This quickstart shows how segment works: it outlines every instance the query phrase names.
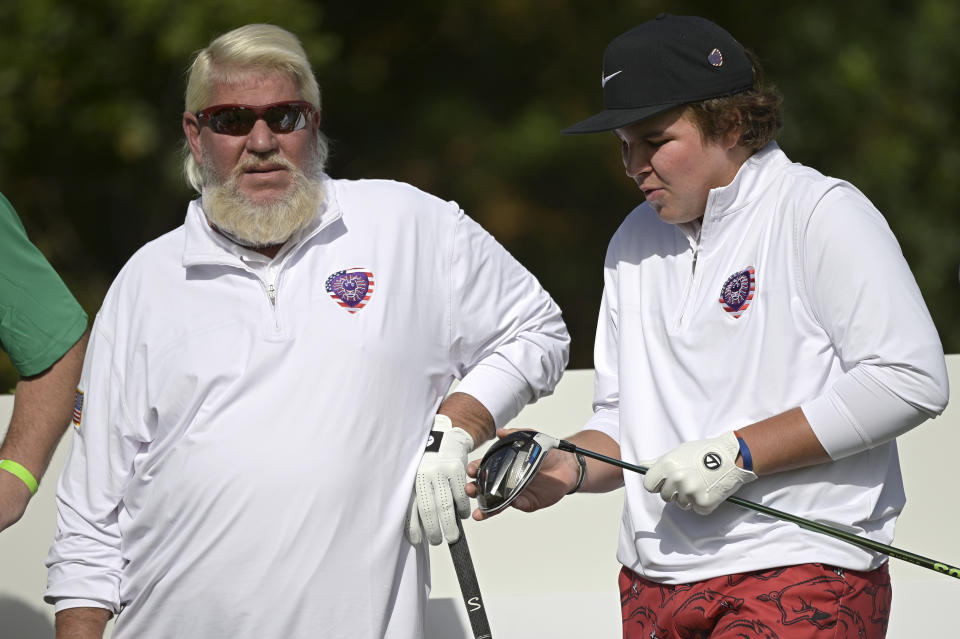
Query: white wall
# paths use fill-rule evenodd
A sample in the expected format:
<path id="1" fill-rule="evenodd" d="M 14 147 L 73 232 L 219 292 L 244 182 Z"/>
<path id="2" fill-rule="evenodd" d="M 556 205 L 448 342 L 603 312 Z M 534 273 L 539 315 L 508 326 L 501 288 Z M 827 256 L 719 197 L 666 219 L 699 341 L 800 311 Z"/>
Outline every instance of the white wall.
<path id="1" fill-rule="evenodd" d="M 573 495 L 551 509 L 530 516 L 512 510 L 483 523 L 467 521 L 465 526 L 493 634 L 498 639 L 619 637 L 621 632 L 615 551 L 622 498 L 620 492 L 603 495 Z M 955 507 L 954 455 L 960 450 L 960 401 L 954 402 L 945 414 L 900 438 L 899 445 L 909 503 L 898 525 L 895 546 L 953 565 L 960 565 L 960 551 L 955 542 L 960 516 Z M 0 535 L 0 639 L 28 639 L 53 637 L 52 610 L 41 599 L 45 584 L 44 558 L 55 530 L 54 486 L 70 440 L 68 435 L 58 448 L 50 471 L 23 520 Z M 890 561 L 895 586 L 889 639 L 949 636 L 955 623 L 952 605 L 960 600 L 960 581 L 896 560 Z M 558 436 L 571 435 L 589 415 L 592 390 L 592 371 L 568 371 L 554 395 L 526 409 L 511 425 L 534 427 Z M 448 553 L 444 546 L 432 548 L 433 586 L 425 639 L 453 639 L 472 636 Z M 5 430 L 12 404 L 10 396 L 0 396 L 0 430 Z M 960 355 L 947 358 L 954 389 L 960 386 Z"/>

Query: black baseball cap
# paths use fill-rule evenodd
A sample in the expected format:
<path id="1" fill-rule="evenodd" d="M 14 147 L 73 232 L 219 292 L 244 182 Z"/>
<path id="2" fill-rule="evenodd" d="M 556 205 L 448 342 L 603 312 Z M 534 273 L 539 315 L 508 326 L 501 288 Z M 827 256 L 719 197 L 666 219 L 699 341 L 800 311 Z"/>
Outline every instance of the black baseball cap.
<path id="1" fill-rule="evenodd" d="M 603 132 L 630 125 L 680 105 L 742 92 L 753 88 L 753 74 L 752 65 L 743 47 L 726 30 L 701 17 L 660 14 L 657 18 L 641 24 L 611 41 L 604 53 L 602 72 L 604 110 L 563 130 L 564 134 Z"/>

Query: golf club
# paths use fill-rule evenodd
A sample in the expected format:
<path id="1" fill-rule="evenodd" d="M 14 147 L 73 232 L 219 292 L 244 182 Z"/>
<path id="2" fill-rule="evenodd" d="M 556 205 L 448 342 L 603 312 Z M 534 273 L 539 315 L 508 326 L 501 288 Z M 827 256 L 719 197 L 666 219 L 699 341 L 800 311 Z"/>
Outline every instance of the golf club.
<path id="1" fill-rule="evenodd" d="M 491 633 L 483 602 L 481 597 L 477 578 L 464 531 L 459 516 L 456 520 L 460 535 L 457 541 L 449 544 L 449 548 L 473 633 L 475 639 L 491 639 Z"/>
<path id="2" fill-rule="evenodd" d="M 628 470 L 646 475 L 647 468 L 581 448 L 565 440 L 561 440 L 532 430 L 515 431 L 494 443 L 482 458 L 477 474 L 478 502 L 482 512 L 490 514 L 503 510 L 518 496 L 536 474 L 550 449 L 555 448 L 572 453 L 577 453 Z M 812 521 L 747 500 L 732 495 L 725 501 L 772 517 L 791 522 L 805 529 L 827 535 L 865 549 L 903 560 L 948 576 L 960 579 L 960 568 L 949 565 L 823 524 Z"/>

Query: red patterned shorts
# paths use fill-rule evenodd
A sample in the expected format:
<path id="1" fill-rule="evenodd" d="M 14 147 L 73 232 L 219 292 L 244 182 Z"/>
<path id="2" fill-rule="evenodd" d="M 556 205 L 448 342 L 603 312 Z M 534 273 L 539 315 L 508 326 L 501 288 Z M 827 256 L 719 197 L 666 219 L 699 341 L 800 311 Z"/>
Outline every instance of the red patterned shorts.
<path id="1" fill-rule="evenodd" d="M 820 564 L 805 564 L 776 569 L 723 576 L 699 582 L 677 585 L 661 584 L 643 579 L 624 566 L 619 576 L 624 639 L 884 639 L 890 612 L 891 589 L 887 563 L 876 570 L 865 572 L 840 569 Z"/>

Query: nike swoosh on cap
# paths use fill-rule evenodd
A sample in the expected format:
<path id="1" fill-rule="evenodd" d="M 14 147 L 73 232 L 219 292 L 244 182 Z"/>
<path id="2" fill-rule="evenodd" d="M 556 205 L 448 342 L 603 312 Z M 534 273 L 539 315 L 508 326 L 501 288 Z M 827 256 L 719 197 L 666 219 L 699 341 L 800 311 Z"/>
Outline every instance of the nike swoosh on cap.
<path id="1" fill-rule="evenodd" d="M 619 70 L 607 76 L 602 76 L 602 80 L 601 87 L 603 88 L 610 79 L 623 72 L 621 71 L 623 70 Z"/>

